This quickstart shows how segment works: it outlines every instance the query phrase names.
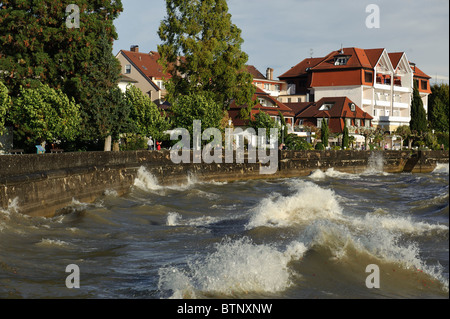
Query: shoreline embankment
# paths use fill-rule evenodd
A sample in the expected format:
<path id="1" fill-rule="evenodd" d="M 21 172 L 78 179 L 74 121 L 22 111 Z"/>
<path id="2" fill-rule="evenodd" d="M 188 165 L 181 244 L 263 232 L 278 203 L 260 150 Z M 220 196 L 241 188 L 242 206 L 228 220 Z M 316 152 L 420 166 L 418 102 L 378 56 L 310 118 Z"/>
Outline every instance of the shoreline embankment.
<path id="1" fill-rule="evenodd" d="M 356 174 L 361 173 L 374 166 L 385 172 L 392 173 L 410 172 L 415 173 L 428 173 L 433 171 L 438 163 L 449 163 L 449 151 L 353 151 L 278 151 L 278 171 L 271 175 L 262 175 L 260 169 L 264 164 L 258 163 L 249 163 L 247 159 L 242 164 L 204 163 L 176 164 L 172 162 L 169 151 L 96 152 L 31 155 L 8 155 L 0 156 L 0 209 L 6 210 L 15 201 L 21 213 L 32 216 L 52 217 L 69 205 L 75 199 L 81 202 L 93 202 L 107 191 L 115 191 L 120 197 L 129 192 L 134 183 L 139 169 L 143 167 L 158 180 L 159 185 L 185 184 L 188 176 L 194 176 L 199 181 L 231 182 L 239 180 L 288 178 L 306 176 L 319 169 L 324 171 L 332 168 L 337 171 Z"/>

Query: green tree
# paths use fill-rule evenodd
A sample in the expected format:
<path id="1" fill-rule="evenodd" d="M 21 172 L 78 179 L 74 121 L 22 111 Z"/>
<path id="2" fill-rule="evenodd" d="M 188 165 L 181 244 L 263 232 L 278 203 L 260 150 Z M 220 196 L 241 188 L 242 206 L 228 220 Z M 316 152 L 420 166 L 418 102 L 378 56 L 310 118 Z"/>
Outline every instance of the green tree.
<path id="1" fill-rule="evenodd" d="M 327 148 L 329 144 L 329 131 L 328 122 L 324 117 L 322 121 L 321 133 L 321 137 L 322 143 L 325 148 Z"/>
<path id="2" fill-rule="evenodd" d="M 413 92 L 413 97 L 411 105 L 411 116 L 410 127 L 411 131 L 416 131 L 420 134 L 427 130 L 427 117 L 426 112 L 424 108 L 423 103 L 418 90 L 417 85 L 415 85 Z"/>
<path id="3" fill-rule="evenodd" d="M 435 130 L 439 132 L 445 132 L 449 131 L 449 84 L 436 84 L 431 87 L 432 94 L 429 97 L 428 115 L 428 119 L 430 123 L 430 127 Z"/>
<path id="4" fill-rule="evenodd" d="M 111 89 L 117 85 L 120 73 L 119 63 L 114 58 L 112 51 L 113 42 L 117 37 L 114 21 L 123 9 L 121 0 L 73 0 L 67 3 L 55 0 L 5 0 L 1 2 L 0 17 L 0 45 L 1 51 L 0 70 L 4 71 L 1 75 L 13 98 L 18 95 L 21 87 L 28 88 L 40 87 L 40 83 L 48 84 L 51 88 L 60 89 L 82 107 L 83 120 L 82 135 L 83 140 L 94 140 L 98 138 L 99 128 L 92 128 L 95 115 L 91 111 L 96 109 L 94 97 L 100 95 L 108 96 Z M 66 11 L 66 7 L 69 3 L 77 5 L 79 9 L 79 27 L 71 28 L 66 24 L 69 15 Z"/>
<path id="5" fill-rule="evenodd" d="M 50 142 L 55 142 L 59 140 L 73 141 L 78 135 L 80 131 L 81 118 L 80 113 L 80 106 L 75 103 L 74 98 L 70 99 L 60 90 L 56 90 L 46 85 L 42 84 L 35 88 L 21 88 L 19 97 L 14 102 L 11 108 L 10 114 L 10 118 L 16 129 L 19 138 L 25 146 L 31 146 L 45 141 Z"/>
<path id="6" fill-rule="evenodd" d="M 349 145 L 349 133 L 348 128 L 346 122 L 344 122 L 344 126 L 342 142 L 342 149 L 348 149 Z"/>
<path id="7" fill-rule="evenodd" d="M 135 125 L 131 120 L 130 116 L 132 111 L 132 106 L 126 98 L 124 93 L 117 87 L 109 90 L 107 95 L 96 95 L 92 98 L 93 102 L 91 111 L 92 113 L 91 122 L 96 131 L 96 135 L 100 138 L 105 140 L 104 148 L 105 152 L 111 150 L 111 143 L 114 143 L 114 150 L 118 151 L 118 144 L 117 144 L 121 134 L 133 132 L 135 131 Z"/>
<path id="8" fill-rule="evenodd" d="M 202 130 L 209 128 L 217 128 L 223 131 L 224 127 L 222 127 L 223 119 L 227 114 L 218 104 L 212 97 L 207 94 L 189 94 L 191 95 L 180 96 L 171 107 L 171 116 L 173 128 L 183 128 L 188 130 L 192 139 L 193 135 L 193 125 L 195 120 L 200 120 L 202 125 Z"/>
<path id="9" fill-rule="evenodd" d="M 131 112 L 130 117 L 136 126 L 136 133 L 143 136 L 152 137 L 157 140 L 163 140 L 167 138 L 167 136 L 164 132 L 170 128 L 170 124 L 163 111 L 160 110 L 152 101 L 148 95 L 144 95 L 140 89 L 134 86 L 129 86 L 127 89 L 125 94 L 127 99 L 131 106 Z"/>
<path id="10" fill-rule="evenodd" d="M 410 127 L 406 125 L 404 125 L 399 127 L 398 127 L 395 132 L 395 134 L 400 136 L 401 137 L 403 141 L 408 140 L 408 147 L 410 150 L 412 146 L 413 138 L 412 133 Z M 402 141 L 402 145 L 403 147 L 403 143 Z"/>
<path id="11" fill-rule="evenodd" d="M 254 129 L 255 129 L 256 133 L 258 133 L 258 128 L 262 128 L 266 129 L 266 136 L 269 141 L 270 137 L 270 129 L 275 128 L 279 129 L 279 126 L 277 122 L 268 114 L 263 111 L 259 111 L 258 113 L 254 115 L 252 119 L 251 118 L 248 125 Z"/>
<path id="12" fill-rule="evenodd" d="M 0 134 L 1 136 L 4 132 L 4 127 L 6 123 L 6 121 L 7 115 L 11 106 L 11 99 L 9 95 L 9 92 L 6 86 L 1 82 L 0 83 Z"/>
<path id="13" fill-rule="evenodd" d="M 307 142 L 305 138 L 297 136 L 296 134 L 290 134 L 286 136 L 285 142 L 287 149 L 292 150 L 311 150 L 313 149 L 312 145 Z"/>
<path id="14" fill-rule="evenodd" d="M 235 100 L 237 105 L 246 105 L 252 106 L 256 103 L 252 100 L 255 90 L 252 77 L 246 70 L 248 55 L 240 49 L 243 42 L 240 29 L 232 23 L 226 0 L 204 0 L 200 1 L 182 0 L 166 0 L 167 15 L 161 23 L 158 33 L 163 43 L 157 47 L 161 57 L 160 62 L 171 76 L 166 85 L 169 102 L 174 103 L 179 96 L 212 92 L 214 100 L 224 109 L 228 109 L 231 100 Z"/>

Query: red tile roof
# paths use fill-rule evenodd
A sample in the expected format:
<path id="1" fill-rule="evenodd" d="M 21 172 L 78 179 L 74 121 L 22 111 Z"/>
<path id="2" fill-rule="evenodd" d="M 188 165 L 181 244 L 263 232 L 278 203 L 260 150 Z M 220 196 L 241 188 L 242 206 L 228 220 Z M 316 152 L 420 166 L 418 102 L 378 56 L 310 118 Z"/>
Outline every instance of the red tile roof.
<path id="1" fill-rule="evenodd" d="M 307 73 L 307 69 L 315 67 L 318 64 L 323 61 L 324 57 L 320 58 L 309 58 L 302 61 L 298 64 L 280 76 L 279 77 L 280 79 L 285 78 L 290 78 L 297 77 L 303 75 Z"/>
<path id="2" fill-rule="evenodd" d="M 254 79 L 267 79 L 255 66 L 251 65 L 247 65 L 247 71 L 252 75 Z"/>
<path id="3" fill-rule="evenodd" d="M 158 62 L 160 55 L 158 52 L 152 51 L 149 53 L 145 53 L 121 50 L 124 56 L 137 68 L 150 79 L 161 79 L 165 78 L 166 79 L 170 79 L 171 75 L 163 72 L 163 68 Z"/>
<path id="4" fill-rule="evenodd" d="M 284 117 L 294 117 L 295 115 L 292 109 L 268 94 L 261 89 L 256 86 L 256 91 L 252 99 L 255 101 L 260 98 L 266 99 L 272 102 L 277 107 L 264 106 L 259 103 L 254 106 L 252 110 L 252 114 L 254 115 L 262 111 L 272 116 L 279 116 L 280 111 Z M 228 113 L 233 122 L 234 126 L 244 126 L 248 125 L 248 120 L 244 120 L 239 118 L 239 114 L 241 109 L 247 107 L 247 105 L 242 105 L 240 106 L 236 105 L 234 99 L 230 104 Z"/>
<path id="5" fill-rule="evenodd" d="M 324 117 L 329 118 L 339 118 L 370 119 L 374 119 L 366 112 L 362 111 L 362 109 L 355 105 L 355 111 L 351 111 L 350 105 L 353 103 L 349 98 L 345 97 L 326 97 L 328 98 L 323 98 L 318 101 L 313 103 L 303 111 L 298 114 L 297 117 L 302 118 L 320 118 Z M 335 103 L 331 110 L 326 111 L 320 110 L 323 105 L 329 103 Z"/>

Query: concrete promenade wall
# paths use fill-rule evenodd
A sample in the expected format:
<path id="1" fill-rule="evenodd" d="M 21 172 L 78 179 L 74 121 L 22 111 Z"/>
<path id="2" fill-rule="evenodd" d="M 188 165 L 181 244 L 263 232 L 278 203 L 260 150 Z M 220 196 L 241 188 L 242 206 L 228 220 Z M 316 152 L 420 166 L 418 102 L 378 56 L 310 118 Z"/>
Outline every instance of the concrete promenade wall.
<path id="1" fill-rule="evenodd" d="M 161 185 L 178 184 L 185 183 L 189 175 L 193 175 L 200 181 L 231 181 L 235 180 L 281 178 L 305 176 L 318 169 L 325 170 L 333 168 L 339 171 L 351 173 L 360 173 L 373 166 L 377 166 L 387 172 L 398 173 L 405 171 L 415 173 L 425 173 L 433 171 L 437 163 L 449 163 L 449 151 L 428 151 L 424 152 L 396 151 L 279 151 L 278 172 L 273 175 L 260 175 L 260 163 L 253 164 L 246 162 L 242 164 L 173 164 L 168 151 L 132 151 L 130 152 L 98 152 L 31 155 L 10 155 L 0 156 L 0 209 L 7 209 L 16 198 L 21 212 L 33 216 L 53 216 L 75 199 L 81 202 L 92 202 L 107 190 L 113 190 L 122 195 L 130 191 L 140 167 L 144 167 L 157 178 Z"/>

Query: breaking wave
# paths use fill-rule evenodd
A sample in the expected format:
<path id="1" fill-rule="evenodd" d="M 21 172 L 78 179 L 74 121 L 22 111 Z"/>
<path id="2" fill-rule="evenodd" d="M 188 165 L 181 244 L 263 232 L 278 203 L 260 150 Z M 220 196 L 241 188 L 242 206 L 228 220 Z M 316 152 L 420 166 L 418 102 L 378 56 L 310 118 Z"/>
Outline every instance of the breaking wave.
<path id="1" fill-rule="evenodd" d="M 215 251 L 204 257 L 199 257 L 189 261 L 186 269 L 170 266 L 159 269 L 159 278 L 158 289 L 165 294 L 169 294 L 169 298 L 177 299 L 186 298 L 199 298 L 212 295 L 225 296 L 244 296 L 250 293 L 267 293 L 272 294 L 285 290 L 292 285 L 293 272 L 288 266 L 288 262 L 301 259 L 307 248 L 300 242 L 292 242 L 283 252 L 270 245 L 256 245 L 249 238 L 245 237 L 234 241 L 228 238 L 215 245 Z"/>

